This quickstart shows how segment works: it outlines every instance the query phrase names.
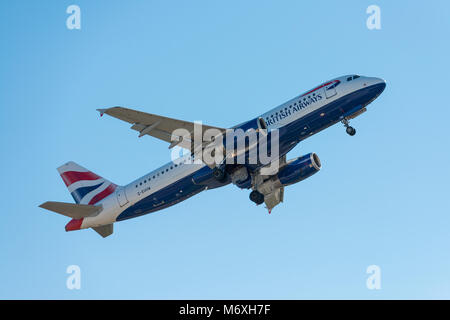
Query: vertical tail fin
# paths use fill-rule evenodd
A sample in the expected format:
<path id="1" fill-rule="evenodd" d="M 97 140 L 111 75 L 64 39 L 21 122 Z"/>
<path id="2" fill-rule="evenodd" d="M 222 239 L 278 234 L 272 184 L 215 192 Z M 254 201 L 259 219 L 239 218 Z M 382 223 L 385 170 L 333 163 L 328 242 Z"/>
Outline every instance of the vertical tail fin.
<path id="1" fill-rule="evenodd" d="M 92 205 L 97 203 L 114 192 L 117 186 L 113 183 L 73 162 L 68 162 L 57 169 L 72 196 L 77 204 L 85 204 Z"/>

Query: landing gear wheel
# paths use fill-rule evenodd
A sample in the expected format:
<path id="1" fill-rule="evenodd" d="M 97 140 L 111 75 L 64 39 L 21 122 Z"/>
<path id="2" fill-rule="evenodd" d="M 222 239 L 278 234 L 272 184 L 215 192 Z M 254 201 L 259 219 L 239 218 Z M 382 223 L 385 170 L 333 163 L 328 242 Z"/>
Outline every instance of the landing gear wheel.
<path id="1" fill-rule="evenodd" d="M 251 192 L 249 196 L 250 200 L 258 205 L 262 204 L 264 201 L 264 195 L 259 192 L 255 190 Z"/>
<path id="2" fill-rule="evenodd" d="M 354 136 L 356 133 L 356 131 L 353 127 L 349 126 L 346 128 L 347 135 L 348 133 L 350 136 Z"/>
<path id="3" fill-rule="evenodd" d="M 223 182 L 225 180 L 226 176 L 226 175 L 225 171 L 220 169 L 216 167 L 216 168 L 213 169 L 213 175 L 216 180 L 220 182 Z"/>
<path id="4" fill-rule="evenodd" d="M 349 136 L 354 136 L 356 133 L 356 129 L 355 129 L 349 125 L 349 120 L 346 118 L 345 118 L 341 121 L 346 129 L 347 134 L 351 135 Z"/>

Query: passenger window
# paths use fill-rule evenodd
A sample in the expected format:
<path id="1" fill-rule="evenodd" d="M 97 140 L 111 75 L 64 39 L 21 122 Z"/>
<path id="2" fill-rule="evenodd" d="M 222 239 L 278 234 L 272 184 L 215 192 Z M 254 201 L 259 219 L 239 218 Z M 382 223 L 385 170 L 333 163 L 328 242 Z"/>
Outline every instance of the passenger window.
<path id="1" fill-rule="evenodd" d="M 352 79 L 352 77 L 348 77 L 347 80 L 347 81 L 351 81 Z"/>
<path id="2" fill-rule="evenodd" d="M 356 79 L 360 77 L 359 75 L 355 75 L 354 77 L 353 75 L 353 79 Z"/>

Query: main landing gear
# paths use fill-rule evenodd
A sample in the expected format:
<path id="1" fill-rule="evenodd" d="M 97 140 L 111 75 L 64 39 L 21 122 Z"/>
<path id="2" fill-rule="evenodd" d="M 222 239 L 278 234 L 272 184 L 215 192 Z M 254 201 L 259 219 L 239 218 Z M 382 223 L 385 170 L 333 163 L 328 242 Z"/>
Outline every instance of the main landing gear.
<path id="1" fill-rule="evenodd" d="M 213 170 L 213 175 L 216 180 L 220 182 L 224 182 L 226 178 L 226 174 L 225 170 L 215 167 Z"/>
<path id="2" fill-rule="evenodd" d="M 350 135 L 350 136 L 354 136 L 356 133 L 356 129 L 350 126 L 349 124 L 349 120 L 345 118 L 341 121 L 343 123 L 346 129 L 346 133 Z"/>
<path id="3" fill-rule="evenodd" d="M 250 200 L 258 205 L 262 204 L 264 201 L 264 195 L 261 193 L 255 190 L 251 192 L 249 196 Z"/>

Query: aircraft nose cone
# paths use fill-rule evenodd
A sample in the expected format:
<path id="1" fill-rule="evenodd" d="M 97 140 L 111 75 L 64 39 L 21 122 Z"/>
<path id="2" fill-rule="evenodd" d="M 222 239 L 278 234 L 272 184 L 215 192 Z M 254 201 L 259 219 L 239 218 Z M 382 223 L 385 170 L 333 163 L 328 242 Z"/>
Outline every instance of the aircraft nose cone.
<path id="1" fill-rule="evenodd" d="M 376 89 L 376 96 L 380 95 L 384 90 L 386 87 L 386 82 L 384 79 L 378 78 L 372 78 L 371 85 L 372 88 Z"/>
<path id="2" fill-rule="evenodd" d="M 386 82 L 384 79 L 378 78 L 371 78 L 368 81 L 369 86 L 367 88 L 367 92 L 368 102 L 365 104 L 367 105 L 369 104 L 377 98 L 383 92 L 386 87 Z"/>
<path id="3" fill-rule="evenodd" d="M 378 78 L 377 79 L 377 86 L 379 87 L 380 91 L 379 93 L 381 94 L 384 90 L 386 87 L 386 81 L 384 79 Z"/>
<path id="4" fill-rule="evenodd" d="M 386 81 L 384 79 L 380 78 L 375 78 L 378 84 L 384 85 L 385 88 L 386 85 Z"/>

